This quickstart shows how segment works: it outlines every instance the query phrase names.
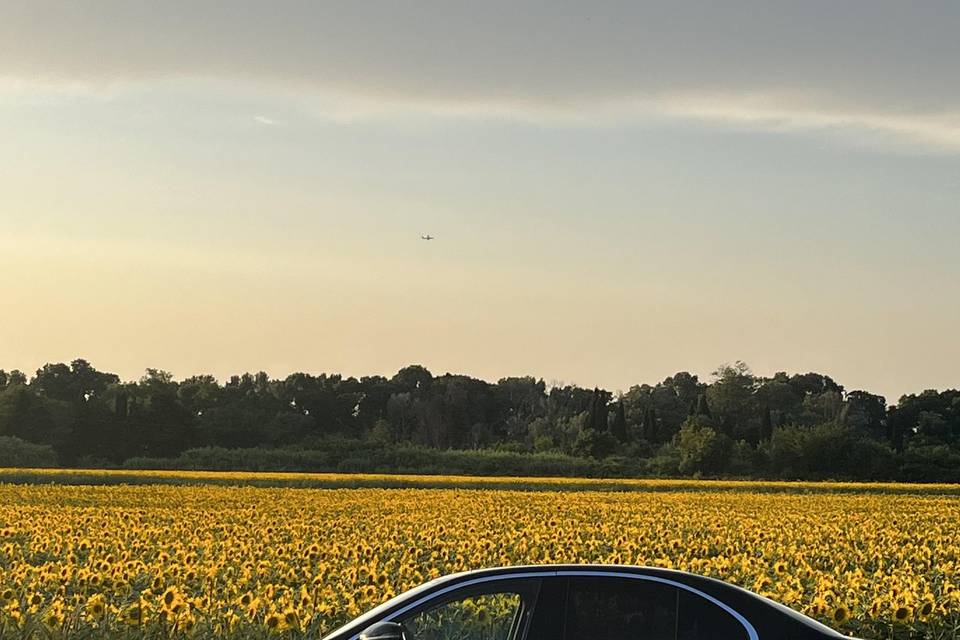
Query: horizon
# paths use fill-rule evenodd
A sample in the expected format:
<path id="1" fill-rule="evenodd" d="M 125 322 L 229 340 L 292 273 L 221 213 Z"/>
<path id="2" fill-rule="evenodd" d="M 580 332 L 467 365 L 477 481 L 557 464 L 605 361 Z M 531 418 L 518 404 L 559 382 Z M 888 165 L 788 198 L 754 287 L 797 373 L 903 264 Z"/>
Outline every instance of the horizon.
<path id="1" fill-rule="evenodd" d="M 318 361 L 331 370 L 387 372 L 410 362 L 495 380 L 518 371 L 616 389 L 688 369 L 705 379 L 717 364 L 742 359 L 760 372 L 817 371 L 892 400 L 906 393 L 957 387 L 960 255 L 953 246 L 960 233 L 960 90 L 953 79 L 960 54 L 960 5 L 944 1 L 909 7 L 893 1 L 835 3 L 608 3 L 552 8 L 530 3 L 397 2 L 387 5 L 170 2 L 154 6 L 112 0 L 83 8 L 50 0 L 11 6 L 0 28 L 0 264 L 3 268 L 0 361 L 30 370 L 77 352 L 128 376 L 145 363 L 163 362 L 173 372 L 306 371 Z"/>

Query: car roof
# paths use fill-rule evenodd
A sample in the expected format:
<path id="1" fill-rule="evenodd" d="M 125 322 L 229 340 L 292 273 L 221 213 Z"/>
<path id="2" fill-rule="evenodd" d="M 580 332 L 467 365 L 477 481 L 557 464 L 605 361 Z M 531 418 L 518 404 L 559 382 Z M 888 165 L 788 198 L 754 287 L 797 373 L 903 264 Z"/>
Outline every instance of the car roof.
<path id="1" fill-rule="evenodd" d="M 830 637 L 840 638 L 845 637 L 826 626 L 781 604 L 733 584 L 714 578 L 674 569 L 633 565 L 599 564 L 544 564 L 540 565 L 512 565 L 471 570 L 441 576 L 403 593 L 353 620 L 324 637 L 342 636 L 348 638 L 356 634 L 343 635 L 349 628 L 358 627 L 352 631 L 358 633 L 369 623 L 390 612 L 405 602 L 416 600 L 434 593 L 454 588 L 459 584 L 485 578 L 514 578 L 521 579 L 526 575 L 541 577 L 570 577 L 579 574 L 586 576 L 606 575 L 610 577 L 636 575 L 648 576 L 673 583 L 678 583 L 751 613 L 754 620 L 758 611 L 763 619 L 774 616 L 781 622 L 789 621 L 792 626 L 797 626 Z"/>

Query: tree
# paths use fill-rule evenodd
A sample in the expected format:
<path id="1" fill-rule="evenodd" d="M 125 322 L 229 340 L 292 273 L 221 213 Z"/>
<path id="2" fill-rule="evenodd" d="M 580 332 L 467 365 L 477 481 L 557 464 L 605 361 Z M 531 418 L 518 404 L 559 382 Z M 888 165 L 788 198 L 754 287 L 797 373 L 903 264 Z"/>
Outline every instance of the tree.
<path id="1" fill-rule="evenodd" d="M 923 411 L 918 414 L 916 426 L 916 435 L 923 440 L 925 444 L 942 444 L 950 442 L 951 430 L 951 426 L 948 420 L 944 418 L 941 413 L 929 411 Z"/>
<path id="2" fill-rule="evenodd" d="M 771 411 L 768 406 L 764 405 L 761 410 L 761 423 L 759 436 L 761 441 L 767 441 L 772 437 L 773 423 Z"/>
<path id="3" fill-rule="evenodd" d="M 70 402 L 76 402 L 85 401 L 104 392 L 109 385 L 119 382 L 119 378 L 115 374 L 100 372 L 93 368 L 85 359 L 75 359 L 70 366 L 62 363 L 47 364 L 37 371 L 31 385 L 48 397 L 58 400 Z"/>
<path id="4" fill-rule="evenodd" d="M 680 456 L 679 471 L 684 474 L 719 474 L 725 469 L 731 450 L 732 442 L 728 437 L 702 422 L 696 417 L 691 417 L 681 428 L 675 439 L 675 445 Z"/>
<path id="5" fill-rule="evenodd" d="M 920 393 L 902 396 L 896 405 L 889 410 L 886 421 L 888 437 L 898 452 L 904 452 L 911 441 L 916 439 L 918 445 L 940 442 L 960 443 L 960 390 L 949 389 L 942 392 L 934 390 L 926 390 Z"/>
<path id="6" fill-rule="evenodd" d="M 800 397 L 804 398 L 809 395 L 819 395 L 828 392 L 836 392 L 841 393 L 845 390 L 828 376 L 815 373 L 808 373 L 804 374 L 796 374 L 790 377 L 788 382 L 795 390 Z"/>
<path id="7" fill-rule="evenodd" d="M 712 419 L 712 414 L 710 410 L 708 401 L 705 393 L 699 394 L 691 412 L 691 416 L 698 417 L 702 417 L 708 419 Z"/>
<path id="8" fill-rule="evenodd" d="M 809 394 L 804 398 L 803 405 L 804 417 L 802 423 L 809 425 L 839 422 L 844 406 L 842 391 L 829 390 L 818 394 Z"/>
<path id="9" fill-rule="evenodd" d="M 360 378 L 359 383 L 360 398 L 357 404 L 356 413 L 356 420 L 360 429 L 372 429 L 375 424 L 387 418 L 387 405 L 393 391 L 393 386 L 389 380 L 382 376 L 366 376 Z"/>
<path id="10" fill-rule="evenodd" d="M 31 386 L 20 384 L 8 385 L 0 394 L 0 435 L 17 437 L 23 440 L 38 444 L 49 444 L 60 454 L 66 454 L 76 420 L 75 410 L 69 403 L 53 399 L 37 393 Z"/>
<path id="11" fill-rule="evenodd" d="M 587 423 L 585 428 L 592 429 L 598 432 L 605 432 L 608 428 L 609 405 L 610 393 L 596 388 L 594 388 L 589 408 Z"/>
<path id="12" fill-rule="evenodd" d="M 761 412 L 761 419 L 766 420 L 768 417 L 773 425 L 796 424 L 800 422 L 803 415 L 803 397 L 796 387 L 790 383 L 790 378 L 785 372 L 778 372 L 772 378 L 759 380 L 754 397 L 758 406 L 767 409 L 769 416 L 765 416 Z"/>
<path id="13" fill-rule="evenodd" d="M 30 384 L 33 389 L 49 398 L 66 401 L 75 400 L 77 392 L 75 390 L 69 366 L 63 363 L 45 364 L 42 368 L 38 369 Z"/>
<path id="14" fill-rule="evenodd" d="M 494 404 L 490 418 L 493 425 L 503 424 L 502 429 L 498 425 L 494 432 L 501 431 L 511 441 L 524 441 L 529 435 L 529 424 L 546 414 L 545 382 L 531 377 L 512 377 L 510 378 L 501 378 L 492 389 L 492 400 Z"/>
<path id="15" fill-rule="evenodd" d="M 378 419 L 371 430 L 370 439 L 374 442 L 385 444 L 390 444 L 395 441 L 392 427 L 389 421 L 382 419 Z"/>
<path id="16" fill-rule="evenodd" d="M 723 365 L 714 372 L 715 382 L 709 386 L 707 397 L 714 418 L 720 426 L 721 431 L 729 437 L 742 438 L 755 443 L 758 439 L 758 422 L 753 418 L 757 414 L 753 397 L 757 381 L 745 363 L 738 361 L 732 365 Z"/>
<path id="17" fill-rule="evenodd" d="M 652 387 L 648 385 L 635 386 L 624 396 L 628 406 L 628 417 L 630 413 L 630 404 L 639 404 L 642 410 L 638 412 L 641 416 L 648 405 L 652 405 L 659 421 L 659 426 L 664 438 L 669 438 L 677 431 L 695 407 L 697 399 L 708 387 L 699 381 L 698 377 L 687 372 L 678 372 Z"/>
<path id="18" fill-rule="evenodd" d="M 791 479 L 810 479 L 843 478 L 867 480 L 882 478 L 892 470 L 893 452 L 886 446 L 871 438 L 859 436 L 850 428 L 834 422 L 829 422 L 811 427 L 790 426 L 775 429 L 772 438 L 764 447 L 769 459 L 772 473 Z"/>
<path id="19" fill-rule="evenodd" d="M 399 391 L 412 392 L 430 387 L 433 377 L 429 370 L 420 365 L 410 365 L 398 371 L 390 381 Z"/>
<path id="20" fill-rule="evenodd" d="M 856 431 L 878 439 L 883 438 L 886 432 L 886 417 L 887 411 L 886 402 L 883 396 L 876 395 L 859 390 L 849 392 L 840 417 L 840 422 Z"/>
<path id="21" fill-rule="evenodd" d="M 193 418 L 180 402 L 172 374 L 162 370 L 148 368 L 137 384 L 135 396 L 132 400 L 129 435 L 138 444 L 137 448 L 140 455 L 165 457 L 177 455 L 194 444 Z"/>
<path id="22" fill-rule="evenodd" d="M 2 369 L 0 369 L 0 392 L 10 386 L 19 385 L 23 385 L 27 383 L 27 378 L 23 373 L 15 369 L 8 373 Z"/>
<path id="23" fill-rule="evenodd" d="M 622 399 L 619 399 L 615 406 L 613 420 L 611 424 L 611 434 L 621 443 L 627 442 L 627 429 L 624 405 Z"/>
<path id="24" fill-rule="evenodd" d="M 599 432 L 591 428 L 583 428 L 578 434 L 572 446 L 572 452 L 574 456 L 602 459 L 614 452 L 617 446 L 617 442 L 613 435 L 608 432 Z"/>
<path id="25" fill-rule="evenodd" d="M 659 432 L 658 425 L 658 420 L 655 408 L 650 404 L 646 409 L 643 418 L 641 431 L 644 438 L 651 443 L 658 441 Z"/>
<path id="26" fill-rule="evenodd" d="M 99 371 L 84 359 L 43 365 L 29 383 L 21 372 L 0 370 L 0 435 L 51 449 L 60 464 L 118 464 L 132 456 L 176 457 L 192 447 L 254 448 L 285 447 L 340 452 L 357 450 L 357 456 L 396 444 L 465 449 L 489 447 L 519 452 L 539 451 L 602 458 L 618 451 L 626 458 L 646 460 L 642 468 L 658 473 L 766 475 L 793 477 L 853 477 L 863 479 L 950 479 L 960 474 L 952 466 L 960 457 L 960 390 L 951 389 L 906 395 L 888 409 L 884 397 L 861 390 L 848 392 L 826 375 L 776 373 L 770 378 L 756 378 L 742 361 L 718 368 L 710 385 L 683 371 L 652 385 L 640 383 L 613 401 L 609 392 L 572 385 L 548 385 L 533 377 L 504 377 L 494 384 L 464 375 L 434 376 L 420 364 L 405 367 L 392 376 L 345 377 L 338 374 L 293 373 L 284 379 L 272 379 L 264 372 L 237 374 L 222 384 L 211 376 L 194 376 L 177 383 L 169 372 L 150 368 L 138 382 L 122 382 L 113 374 Z"/>
<path id="27" fill-rule="evenodd" d="M 415 415 L 413 407 L 413 402 L 410 392 L 392 394 L 387 403 L 386 411 L 388 420 L 392 426 L 394 435 L 397 440 L 401 442 L 410 441 L 414 425 Z"/>

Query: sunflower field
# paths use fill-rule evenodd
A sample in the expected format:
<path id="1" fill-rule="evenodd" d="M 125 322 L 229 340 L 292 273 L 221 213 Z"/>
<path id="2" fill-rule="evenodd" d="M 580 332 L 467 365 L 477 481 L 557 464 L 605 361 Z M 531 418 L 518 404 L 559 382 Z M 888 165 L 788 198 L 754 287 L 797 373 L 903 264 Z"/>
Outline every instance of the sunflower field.
<path id="1" fill-rule="evenodd" d="M 557 490 L 385 488 L 326 489 L 279 487 L 156 484 L 88 486 L 0 483 L 0 638 L 317 638 L 387 598 L 441 574 L 490 566 L 543 563 L 624 563 L 683 569 L 733 582 L 815 617 L 842 632 L 865 638 L 960 638 L 960 500 L 955 494 L 911 492 L 768 491 L 761 483 L 736 490 L 651 490 L 647 491 Z"/>

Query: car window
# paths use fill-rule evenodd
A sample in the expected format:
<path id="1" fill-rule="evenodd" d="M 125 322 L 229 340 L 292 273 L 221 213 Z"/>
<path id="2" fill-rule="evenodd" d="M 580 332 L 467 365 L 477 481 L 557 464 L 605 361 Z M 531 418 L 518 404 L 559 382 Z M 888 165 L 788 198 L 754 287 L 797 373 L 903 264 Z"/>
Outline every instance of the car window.
<path id="1" fill-rule="evenodd" d="M 447 602 L 401 620 L 405 628 L 408 640 L 513 640 L 516 635 L 514 628 L 519 626 L 523 604 L 523 598 L 520 593 L 504 592 L 480 594 Z"/>
<path id="2" fill-rule="evenodd" d="M 582 577 L 570 579 L 569 586 L 564 640 L 674 640 L 677 626 L 677 589 L 671 586 L 651 581 L 623 578 Z"/>
<path id="3" fill-rule="evenodd" d="M 717 605 L 693 593 L 681 590 L 678 602 L 678 615 L 677 640 L 747 640 L 748 635 L 742 624 L 729 613 Z"/>

